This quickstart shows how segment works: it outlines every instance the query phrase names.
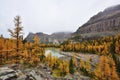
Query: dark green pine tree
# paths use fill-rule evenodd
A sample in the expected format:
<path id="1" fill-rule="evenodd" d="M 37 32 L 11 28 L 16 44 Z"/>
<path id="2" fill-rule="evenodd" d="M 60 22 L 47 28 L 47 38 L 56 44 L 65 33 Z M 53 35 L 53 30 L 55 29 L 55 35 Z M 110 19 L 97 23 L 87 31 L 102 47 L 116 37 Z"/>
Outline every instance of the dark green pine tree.
<path id="1" fill-rule="evenodd" d="M 71 57 L 69 64 L 69 70 L 70 74 L 74 74 L 74 68 L 73 59 Z"/>
<path id="2" fill-rule="evenodd" d="M 120 63 L 119 58 L 115 51 L 115 40 L 114 38 L 110 46 L 110 52 L 114 61 L 115 61 L 116 69 L 117 67 L 117 71 L 120 75 Z"/>

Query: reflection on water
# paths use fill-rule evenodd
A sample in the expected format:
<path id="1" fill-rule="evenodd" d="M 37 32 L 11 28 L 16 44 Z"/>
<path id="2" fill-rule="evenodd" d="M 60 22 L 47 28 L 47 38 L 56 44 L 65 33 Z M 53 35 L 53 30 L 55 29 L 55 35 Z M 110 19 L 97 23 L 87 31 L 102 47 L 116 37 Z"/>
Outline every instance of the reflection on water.
<path id="1" fill-rule="evenodd" d="M 60 51 L 55 48 L 48 48 L 50 49 L 46 49 L 45 52 L 45 56 L 46 56 L 51 53 L 53 55 L 51 56 L 61 57 L 65 55 L 60 54 Z"/>

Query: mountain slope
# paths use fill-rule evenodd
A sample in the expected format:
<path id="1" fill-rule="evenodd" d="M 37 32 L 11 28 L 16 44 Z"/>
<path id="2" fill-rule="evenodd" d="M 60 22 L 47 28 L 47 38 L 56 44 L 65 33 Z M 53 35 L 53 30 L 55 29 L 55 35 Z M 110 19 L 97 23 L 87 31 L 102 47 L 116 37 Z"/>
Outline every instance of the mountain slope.
<path id="1" fill-rule="evenodd" d="M 36 34 L 32 33 L 29 33 L 27 37 L 24 39 L 29 42 L 33 42 L 33 39 L 35 35 L 39 37 L 40 38 L 40 42 L 43 43 L 61 43 L 65 40 L 71 37 L 72 32 L 57 32 L 50 35 L 39 32 L 40 33 L 34 33 Z"/>
<path id="2" fill-rule="evenodd" d="M 83 36 L 84 37 L 88 37 L 99 36 L 114 35 L 120 32 L 120 5 L 115 5 L 117 6 L 110 7 L 106 9 L 102 12 L 100 12 L 89 19 L 85 24 L 78 28 L 78 30 L 72 35 L 79 35 L 79 34 Z"/>
<path id="3" fill-rule="evenodd" d="M 47 37 L 49 37 L 49 35 L 39 32 L 40 33 L 35 33 L 35 34 L 30 32 L 25 39 L 25 40 L 29 42 L 33 42 L 33 38 L 36 36 L 38 36 L 40 38 L 40 42 L 44 43 L 47 42 Z"/>
<path id="4" fill-rule="evenodd" d="M 50 35 L 51 37 L 60 41 L 61 42 L 62 42 L 71 37 L 71 32 L 56 32 L 58 33 L 54 33 Z"/>

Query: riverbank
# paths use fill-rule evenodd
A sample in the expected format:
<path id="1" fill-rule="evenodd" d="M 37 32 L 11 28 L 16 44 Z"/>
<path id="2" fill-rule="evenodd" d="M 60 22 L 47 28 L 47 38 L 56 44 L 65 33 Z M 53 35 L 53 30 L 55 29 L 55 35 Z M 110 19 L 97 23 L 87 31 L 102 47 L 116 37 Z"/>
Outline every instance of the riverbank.
<path id="1" fill-rule="evenodd" d="M 79 60 L 81 59 L 81 60 L 85 61 L 89 60 L 95 63 L 96 65 L 99 61 L 100 56 L 95 54 L 84 53 L 80 53 L 70 52 L 62 52 L 62 51 L 59 53 L 68 57 L 74 57 Z"/>

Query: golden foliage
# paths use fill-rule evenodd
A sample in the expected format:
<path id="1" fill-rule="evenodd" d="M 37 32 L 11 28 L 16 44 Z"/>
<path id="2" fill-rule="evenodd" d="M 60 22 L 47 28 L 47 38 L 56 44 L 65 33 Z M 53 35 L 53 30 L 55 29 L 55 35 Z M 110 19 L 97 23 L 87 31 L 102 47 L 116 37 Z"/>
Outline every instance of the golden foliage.
<path id="1" fill-rule="evenodd" d="M 61 46 L 61 50 L 66 51 L 80 52 L 85 53 L 100 54 L 105 55 L 109 55 L 107 54 L 111 53 L 111 47 L 115 47 L 115 48 L 114 52 L 118 54 L 120 54 L 120 44 L 119 46 L 120 42 L 120 35 L 117 35 L 113 37 L 106 37 L 100 38 L 96 40 L 90 40 L 86 41 L 88 40 L 81 42 L 72 42 L 68 41 L 68 42 Z M 115 45 L 114 43 L 115 41 Z"/>
<path id="2" fill-rule="evenodd" d="M 22 40 L 19 40 L 19 51 L 17 54 L 16 49 L 16 39 L 10 39 L 0 38 L 0 63 L 1 65 L 4 64 L 19 62 L 21 62 L 21 59 L 23 63 L 28 63 L 33 66 L 39 63 L 40 63 L 40 56 L 44 57 L 44 49 L 38 46 L 40 45 L 37 41 L 36 39 L 35 43 L 27 43 L 29 42 L 23 43 Z M 16 54 L 17 56 L 20 58 L 16 58 Z"/>
<path id="3" fill-rule="evenodd" d="M 115 64 L 113 60 L 114 59 L 112 59 L 108 57 L 103 55 L 103 56 L 100 57 L 100 61 L 98 65 L 94 71 L 95 76 L 95 80 L 119 80 L 119 78 L 117 74 Z"/>

